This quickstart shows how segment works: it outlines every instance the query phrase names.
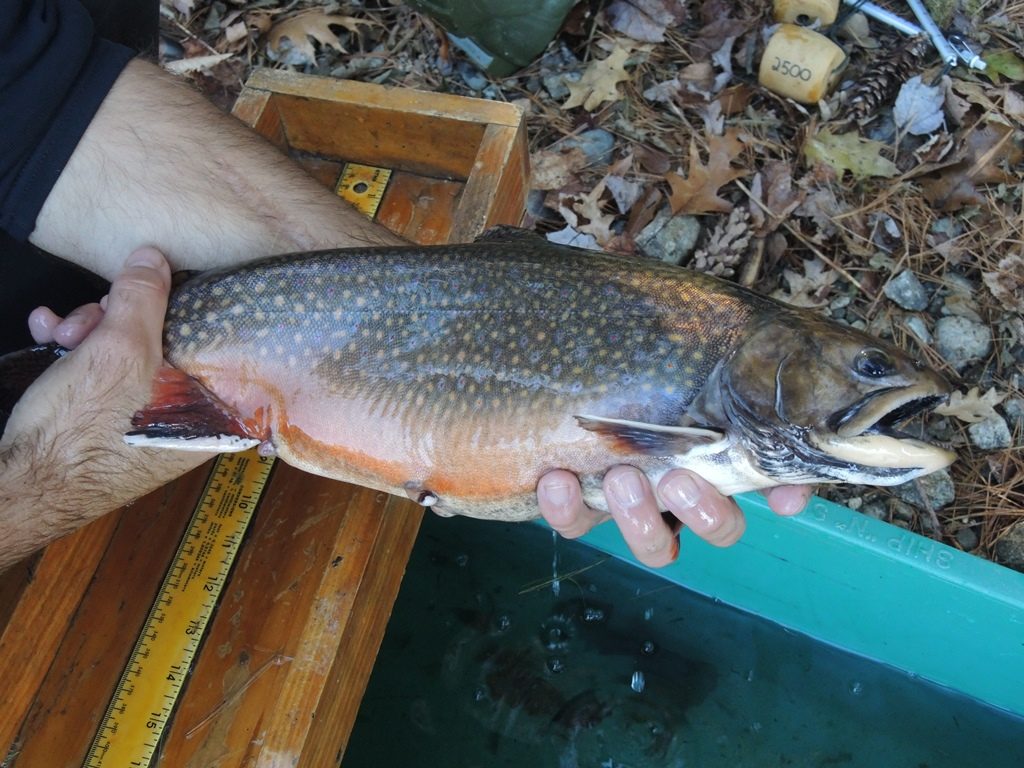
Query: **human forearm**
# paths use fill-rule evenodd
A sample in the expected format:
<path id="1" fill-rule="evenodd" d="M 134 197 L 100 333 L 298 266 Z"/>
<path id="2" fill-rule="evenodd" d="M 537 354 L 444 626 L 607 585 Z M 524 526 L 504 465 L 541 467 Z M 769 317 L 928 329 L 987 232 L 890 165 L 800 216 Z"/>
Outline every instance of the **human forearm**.
<path id="1" fill-rule="evenodd" d="M 367 220 L 302 171 L 295 163 L 235 119 L 224 115 L 186 85 L 144 61 L 133 61 L 123 72 L 90 125 L 41 210 L 31 240 L 39 246 L 109 278 L 118 272 L 123 254 L 145 242 L 163 249 L 175 269 L 204 269 L 276 253 L 340 246 L 400 242 L 399 238 Z"/>
<path id="2" fill-rule="evenodd" d="M 154 375 L 162 360 L 161 329 L 171 277 L 168 267 L 158 253 L 149 249 L 138 252 L 112 284 L 106 311 L 86 340 L 70 354 L 47 369 L 18 402 L 0 438 L 0 568 L 97 517 L 163 485 L 208 458 L 210 454 L 146 450 L 124 444 L 123 435 L 130 427 L 131 414 L 149 401 Z"/>

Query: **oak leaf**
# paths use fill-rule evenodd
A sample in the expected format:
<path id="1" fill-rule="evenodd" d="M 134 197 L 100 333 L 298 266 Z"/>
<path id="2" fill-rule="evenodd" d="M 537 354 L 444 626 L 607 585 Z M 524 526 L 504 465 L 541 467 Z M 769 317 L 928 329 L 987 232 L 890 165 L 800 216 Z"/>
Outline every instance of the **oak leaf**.
<path id="1" fill-rule="evenodd" d="M 828 303 L 828 296 L 832 285 L 839 277 L 837 272 L 827 268 L 824 262 L 816 257 L 803 262 L 804 275 L 786 268 L 783 273 L 789 290 L 778 289 L 771 294 L 772 297 L 792 305 L 802 307 L 821 307 Z"/>
<path id="2" fill-rule="evenodd" d="M 823 163 L 830 166 L 841 176 L 847 170 L 857 179 L 863 179 L 869 177 L 892 177 L 898 175 L 898 169 L 894 163 L 879 154 L 887 146 L 881 142 L 862 138 L 857 130 L 837 135 L 823 129 L 807 140 L 803 151 L 809 161 Z"/>
<path id="3" fill-rule="evenodd" d="M 590 112 L 606 102 L 618 100 L 621 96 L 617 88 L 617 84 L 630 79 L 631 75 L 625 71 L 625 66 L 631 52 L 631 48 L 623 45 L 617 40 L 611 52 L 604 60 L 592 60 L 578 81 L 568 84 L 570 95 L 561 108 L 566 110 L 579 106 Z"/>
<path id="4" fill-rule="evenodd" d="M 664 42 L 667 27 L 679 24 L 685 18 L 685 4 L 680 0 L 615 0 L 605 9 L 605 15 L 613 29 L 634 39 L 644 42 Z"/>
<path id="5" fill-rule="evenodd" d="M 671 188 L 670 204 L 674 214 L 686 213 L 690 214 L 729 213 L 734 205 L 717 194 L 720 188 L 734 179 L 750 174 L 749 170 L 735 167 L 731 164 L 743 150 L 744 145 L 735 129 L 731 129 L 722 136 L 711 135 L 707 137 L 708 151 L 708 163 L 703 164 L 695 140 L 691 139 L 689 172 L 685 177 L 672 171 L 664 175 Z"/>
<path id="6" fill-rule="evenodd" d="M 351 32 L 357 31 L 360 25 L 373 24 L 368 20 L 336 14 L 329 14 L 320 9 L 308 10 L 278 21 L 271 29 L 268 35 L 267 53 L 269 58 L 290 65 L 302 65 L 315 63 L 316 53 L 312 40 L 344 53 L 345 49 L 331 26 L 343 27 Z"/>
<path id="7" fill-rule="evenodd" d="M 1024 313 L 1024 258 L 1019 254 L 1013 254 L 1000 260 L 995 271 L 983 272 L 982 277 L 983 281 L 995 298 L 999 300 L 1005 310 L 1017 313 Z"/>
<path id="8" fill-rule="evenodd" d="M 934 413 L 945 416 L 951 416 L 968 423 L 978 423 L 999 415 L 993 408 L 1007 398 L 1006 394 L 999 395 L 993 387 L 982 395 L 978 387 L 970 388 L 966 395 L 958 391 L 951 394 L 949 402 L 934 409 Z"/>

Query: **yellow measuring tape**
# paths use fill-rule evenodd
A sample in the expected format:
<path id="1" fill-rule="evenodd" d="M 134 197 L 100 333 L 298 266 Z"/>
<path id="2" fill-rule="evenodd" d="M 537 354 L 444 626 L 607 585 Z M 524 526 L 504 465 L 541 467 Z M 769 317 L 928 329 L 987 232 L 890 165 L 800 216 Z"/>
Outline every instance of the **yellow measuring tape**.
<path id="1" fill-rule="evenodd" d="M 259 456 L 255 449 L 241 453 L 220 455 L 162 583 L 86 757 L 84 768 L 145 768 L 152 762 L 229 574 L 239 548 L 269 477 L 275 459 Z M 370 218 L 375 217 L 392 171 L 349 162 L 342 171 L 335 192 Z"/>
<path id="2" fill-rule="evenodd" d="M 336 193 L 370 218 L 373 219 L 376 215 L 392 172 L 388 169 L 354 163 L 347 163 L 339 179 L 335 189 Z"/>

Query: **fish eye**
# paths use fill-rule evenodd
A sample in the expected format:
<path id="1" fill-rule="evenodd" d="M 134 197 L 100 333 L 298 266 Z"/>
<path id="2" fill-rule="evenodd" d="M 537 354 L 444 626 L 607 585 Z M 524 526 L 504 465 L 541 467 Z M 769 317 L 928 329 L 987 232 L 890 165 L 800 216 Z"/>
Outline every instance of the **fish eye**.
<path id="1" fill-rule="evenodd" d="M 853 368 L 860 375 L 870 378 L 879 378 L 891 375 L 896 371 L 892 358 L 885 352 L 875 348 L 869 348 L 859 352 L 854 362 Z"/>

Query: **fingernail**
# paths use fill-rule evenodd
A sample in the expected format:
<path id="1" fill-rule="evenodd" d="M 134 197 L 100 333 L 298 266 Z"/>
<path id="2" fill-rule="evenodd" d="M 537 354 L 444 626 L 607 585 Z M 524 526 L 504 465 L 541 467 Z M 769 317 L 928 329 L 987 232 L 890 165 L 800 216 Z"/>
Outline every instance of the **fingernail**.
<path id="1" fill-rule="evenodd" d="M 567 506 L 571 498 L 570 485 L 562 483 L 555 483 L 553 484 L 546 484 L 542 485 L 541 492 L 546 500 L 554 506 L 561 507 Z"/>
<path id="2" fill-rule="evenodd" d="M 160 266 L 162 259 L 161 255 L 155 249 L 149 248 L 140 248 L 130 254 L 126 262 L 126 267 L 141 267 L 156 268 Z"/>
<path id="3" fill-rule="evenodd" d="M 700 499 L 700 492 L 696 483 L 690 476 L 680 474 L 668 481 L 662 489 L 662 493 L 667 497 L 665 502 L 672 502 L 687 507 L 695 507 Z"/>
<path id="4" fill-rule="evenodd" d="M 632 471 L 622 473 L 614 477 L 608 484 L 608 489 L 620 506 L 630 509 L 642 504 L 646 497 L 646 478 L 638 472 Z"/>

